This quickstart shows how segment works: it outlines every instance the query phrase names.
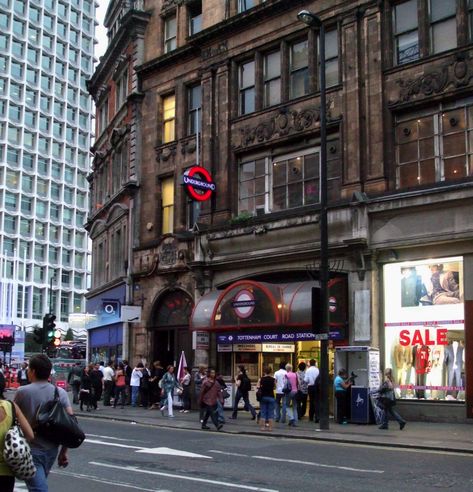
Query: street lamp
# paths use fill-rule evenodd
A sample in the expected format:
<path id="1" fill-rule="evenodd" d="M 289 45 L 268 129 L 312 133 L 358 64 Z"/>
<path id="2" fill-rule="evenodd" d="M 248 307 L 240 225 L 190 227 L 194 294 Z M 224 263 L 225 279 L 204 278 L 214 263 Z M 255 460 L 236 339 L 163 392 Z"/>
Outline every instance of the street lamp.
<path id="1" fill-rule="evenodd" d="M 319 217 L 320 231 L 320 267 L 319 271 L 320 293 L 320 322 L 321 326 L 319 338 L 321 342 L 320 377 L 320 430 L 329 430 L 329 409 L 328 400 L 329 380 L 328 347 L 329 330 L 328 321 L 328 285 L 329 279 L 328 246 L 327 199 L 327 158 L 326 153 L 327 147 L 326 124 L 326 86 L 325 53 L 325 26 L 319 17 L 307 10 L 303 10 L 296 15 L 300 21 L 311 27 L 319 30 L 319 57 L 320 67 L 319 78 L 320 100 L 320 213 Z"/>

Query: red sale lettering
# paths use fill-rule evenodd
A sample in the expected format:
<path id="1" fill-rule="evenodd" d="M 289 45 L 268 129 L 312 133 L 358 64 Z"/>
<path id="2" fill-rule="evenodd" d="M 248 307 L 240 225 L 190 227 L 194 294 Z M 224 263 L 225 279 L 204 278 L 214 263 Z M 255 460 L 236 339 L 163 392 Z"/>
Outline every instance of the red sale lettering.
<path id="1" fill-rule="evenodd" d="M 442 328 L 437 330 L 437 344 L 440 345 L 448 345 L 447 334 L 448 329 Z"/>
<path id="2" fill-rule="evenodd" d="M 400 333 L 400 345 L 402 346 L 406 346 L 410 345 L 409 330 L 402 330 Z"/>
<path id="3" fill-rule="evenodd" d="M 401 346 L 418 345 L 434 346 L 435 345 L 448 345 L 447 336 L 447 329 L 443 328 L 435 329 L 435 334 L 430 329 L 426 329 L 423 334 L 423 331 L 418 329 L 413 332 L 412 339 L 409 330 L 401 330 L 399 337 L 399 342 Z"/>

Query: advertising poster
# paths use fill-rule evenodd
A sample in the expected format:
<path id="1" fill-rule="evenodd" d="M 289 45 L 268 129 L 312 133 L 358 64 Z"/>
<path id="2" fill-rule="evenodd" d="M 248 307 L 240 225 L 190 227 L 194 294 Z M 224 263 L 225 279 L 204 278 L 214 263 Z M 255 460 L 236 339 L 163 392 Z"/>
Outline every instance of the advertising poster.
<path id="1" fill-rule="evenodd" d="M 385 334 L 385 367 L 392 367 L 398 387 L 398 397 L 439 400 L 463 400 L 465 396 L 464 349 L 463 261 L 461 257 L 389 264 L 384 266 Z"/>

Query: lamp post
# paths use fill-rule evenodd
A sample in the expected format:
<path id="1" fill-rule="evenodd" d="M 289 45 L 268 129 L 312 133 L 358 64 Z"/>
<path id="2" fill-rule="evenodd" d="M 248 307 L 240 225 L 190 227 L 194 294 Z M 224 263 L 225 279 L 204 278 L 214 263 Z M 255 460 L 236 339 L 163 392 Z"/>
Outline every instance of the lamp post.
<path id="1" fill-rule="evenodd" d="M 327 148 L 326 123 L 326 86 L 325 53 L 325 26 L 319 17 L 307 10 L 303 10 L 297 14 L 298 19 L 310 27 L 318 29 L 319 33 L 319 60 L 320 66 L 319 77 L 320 99 L 320 212 L 319 216 L 320 232 L 320 267 L 319 271 L 320 293 L 320 321 L 321 327 L 319 337 L 321 344 L 320 375 L 320 430 L 329 430 L 329 400 L 328 396 L 329 384 L 328 343 L 329 334 L 328 317 L 328 286 L 329 278 L 328 245 L 327 198 L 327 158 L 326 154 Z"/>

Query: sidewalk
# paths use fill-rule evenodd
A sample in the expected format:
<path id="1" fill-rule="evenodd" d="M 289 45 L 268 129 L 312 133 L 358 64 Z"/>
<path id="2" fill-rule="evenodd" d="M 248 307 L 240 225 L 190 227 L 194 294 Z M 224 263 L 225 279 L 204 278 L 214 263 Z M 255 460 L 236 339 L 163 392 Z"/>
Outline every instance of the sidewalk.
<path id="1" fill-rule="evenodd" d="M 239 412 L 237 420 L 229 420 L 230 411 L 226 410 L 226 423 L 221 431 L 236 434 L 259 435 L 300 439 L 311 439 L 323 441 L 372 445 L 380 446 L 434 450 L 473 454 L 473 424 L 408 422 L 404 430 L 400 432 L 397 422 L 390 422 L 390 427 L 388 431 L 379 430 L 377 425 L 359 425 L 355 424 L 339 425 L 330 420 L 330 429 L 326 431 L 320 431 L 317 424 L 308 422 L 306 418 L 299 422 L 298 427 L 294 428 L 278 423 L 274 423 L 274 429 L 272 433 L 264 433 L 260 431 L 256 422 L 251 420 L 250 414 L 243 411 Z M 74 411 L 80 418 L 107 419 L 149 425 L 166 428 L 174 428 L 192 430 L 201 430 L 196 410 L 188 414 L 179 413 L 177 408 L 174 412 L 175 418 L 162 417 L 160 410 L 150 410 L 128 406 L 123 409 L 99 406 L 99 410 L 88 413 L 80 411 L 78 406 L 74 404 Z"/>

